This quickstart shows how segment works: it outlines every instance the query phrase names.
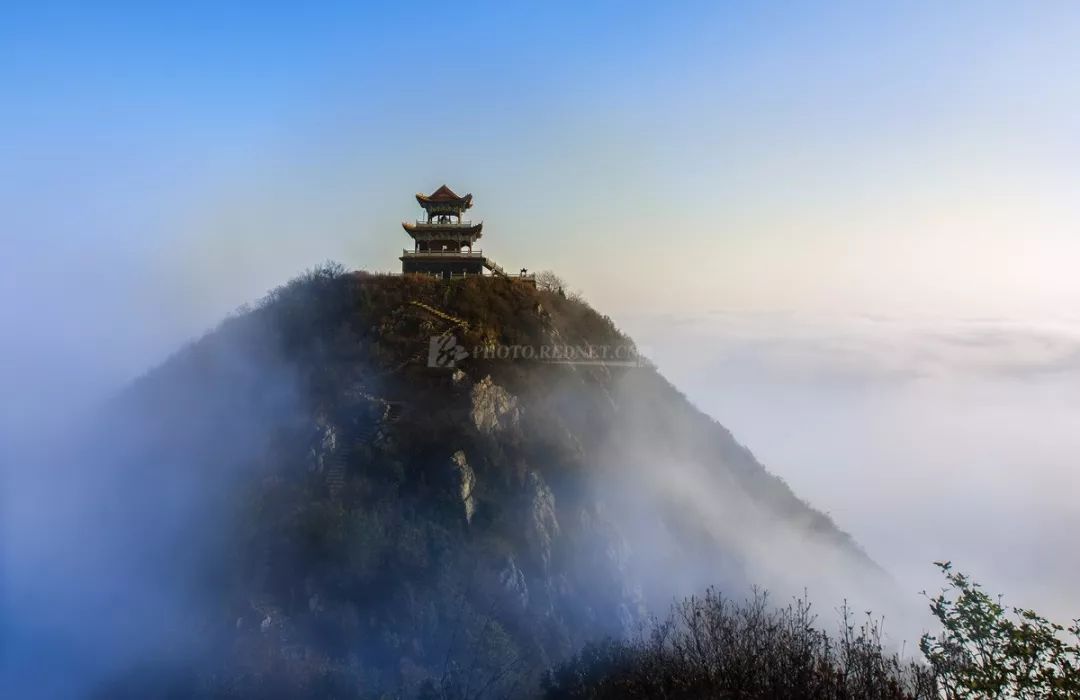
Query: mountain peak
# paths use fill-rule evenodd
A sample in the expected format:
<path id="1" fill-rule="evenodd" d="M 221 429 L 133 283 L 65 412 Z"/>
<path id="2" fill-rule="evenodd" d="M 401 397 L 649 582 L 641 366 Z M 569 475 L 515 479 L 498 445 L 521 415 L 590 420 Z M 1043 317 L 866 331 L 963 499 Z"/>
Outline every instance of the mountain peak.
<path id="1" fill-rule="evenodd" d="M 221 682 L 258 694 L 268 680 L 301 693 L 313 683 L 357 683 L 414 694 L 440 678 L 446 665 L 481 676 L 513 663 L 524 667 L 516 682 L 538 683 L 545 670 L 598 636 L 629 634 L 673 597 L 716 583 L 735 593 L 756 584 L 798 591 L 825 560 L 859 578 L 881 575 L 860 549 L 825 516 L 803 503 L 715 421 L 698 411 L 651 366 L 611 321 L 581 300 L 506 278 L 476 277 L 446 280 L 410 275 L 375 275 L 328 266 L 277 289 L 251 311 L 235 316 L 139 381 L 118 402 L 118 410 L 140 426 L 120 449 L 142 486 L 189 494 L 204 527 L 176 526 L 174 545 L 211 559 L 170 578 L 170 585 L 203 586 L 190 572 L 212 570 L 215 577 L 186 621 L 210 641 L 197 647 L 193 664 Z"/>

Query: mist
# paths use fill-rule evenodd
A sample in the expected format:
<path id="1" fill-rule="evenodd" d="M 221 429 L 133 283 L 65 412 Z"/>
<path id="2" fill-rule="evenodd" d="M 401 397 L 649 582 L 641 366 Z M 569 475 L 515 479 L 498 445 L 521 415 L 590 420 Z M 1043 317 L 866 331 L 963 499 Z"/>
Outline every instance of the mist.
<path id="1" fill-rule="evenodd" d="M 775 474 L 762 471 L 757 451 L 739 435 L 700 411 L 673 412 L 665 391 L 682 392 L 693 398 L 704 388 L 699 384 L 685 393 L 680 385 L 671 386 L 648 369 L 628 371 L 618 382 L 612 399 L 619 405 L 619 428 L 602 451 L 591 480 L 593 490 L 622 534 L 633 573 L 627 580 L 640 582 L 650 614 L 661 614 L 673 600 L 698 594 L 711 587 L 736 600 L 751 597 L 755 591 L 767 593 L 774 604 L 783 606 L 798 598 L 811 604 L 823 630 L 837 630 L 844 606 L 886 621 L 884 641 L 892 648 L 910 650 L 931 624 L 924 602 L 899 586 L 891 571 L 857 537 L 852 538 L 846 521 L 822 513 L 818 503 Z"/>
<path id="2" fill-rule="evenodd" d="M 300 409 L 295 371 L 281 360 L 257 315 L 224 321 L 214 336 L 177 347 L 174 357 L 149 358 L 161 341 L 134 327 L 139 288 L 129 280 L 112 279 L 110 291 L 131 283 L 123 294 L 83 293 L 55 282 L 37 287 L 29 279 L 22 291 L 35 305 L 4 309 L 11 337 L 5 380 L 0 558 L 3 574 L 0 590 L 0 675 L 5 693 L 28 698 L 109 696 L 111 684 L 122 679 L 127 693 L 141 672 L 164 677 L 206 662 L 215 645 L 205 626 L 228 583 L 218 572 L 227 555 L 238 495 L 259 473 L 275 426 L 286 424 Z M 70 312 L 73 299 L 80 301 L 78 313 Z"/>
<path id="3" fill-rule="evenodd" d="M 811 505 L 826 512 L 897 584 L 866 577 L 860 563 L 806 541 L 799 529 L 746 506 L 740 484 L 692 459 L 656 451 L 647 440 L 612 445 L 598 475 L 609 517 L 621 526 L 650 610 L 712 584 L 737 597 L 755 583 L 770 589 L 780 601 L 807 591 L 828 624 L 842 599 L 885 615 L 896 646 L 921 632 L 919 591 L 939 585 L 931 561 L 949 559 L 1013 601 L 1065 620 L 1077 613 L 1073 583 L 1080 571 L 1069 541 L 1075 516 L 1080 331 L 1068 318 L 1034 322 L 992 318 L 957 319 L 729 313 L 706 316 L 615 317 L 666 377 Z M 137 378 L 160 359 L 136 344 L 72 343 L 70 337 L 101 322 L 117 337 L 136 338 L 140 288 L 133 277 L 126 293 L 96 296 L 63 286 L 34 286 L 36 308 L 8 305 L 19 370 L 6 373 L 3 540 L 5 681 L 25 697 L 75 694 L 160 660 L 177 667 L 199 664 L 212 647 L 200 635 L 202 621 L 216 594 L 215 562 L 228 555 L 219 533 L 229 526 L 229 502 L 243 481 L 256 478 L 269 426 L 282 426 L 311 409 L 296 397 L 297 376 L 273 352 L 251 355 L 251 348 L 273 348 L 255 319 L 227 321 L 213 344 L 196 343 L 183 362 L 201 367 L 207 382 L 191 387 L 181 380 L 192 375 L 174 362 L 150 384 Z M 705 560 L 687 529 L 659 527 L 673 511 L 691 530 L 721 544 L 731 557 Z M 655 416 L 629 393 L 629 429 L 646 436 Z M 67 324 L 51 322 L 52 315 L 78 296 L 83 311 Z M 693 434 L 677 421 L 669 435 L 676 445 Z"/>
<path id="4" fill-rule="evenodd" d="M 941 583 L 931 562 L 950 560 L 1014 604 L 1032 607 L 1063 621 L 1080 614 L 1075 582 L 1080 576 L 1080 558 L 1070 540 L 1080 527 L 1075 501 L 1080 490 L 1080 430 L 1080 324 L 1070 318 L 1029 319 L 718 313 L 703 316 L 627 317 L 620 320 L 656 360 L 661 370 L 704 410 L 731 429 L 769 469 L 848 531 L 897 581 L 903 594 L 916 601 L 921 590 L 935 591 Z"/>
<path id="5" fill-rule="evenodd" d="M 475 194 L 486 250 L 507 269 L 553 270 L 631 336 L 674 386 L 731 433 L 716 432 L 716 462 L 648 437 L 658 419 L 627 385 L 621 437 L 602 445 L 589 482 L 600 506 L 587 525 L 564 518 L 561 531 L 585 530 L 583 606 L 638 597 L 649 612 L 712 584 L 737 597 L 757 583 L 781 601 L 806 592 L 827 622 L 842 599 L 889 617 L 890 642 L 913 641 L 926 622 L 922 592 L 942 584 L 932 562 L 947 559 L 1008 601 L 1065 621 L 1080 615 L 1080 467 L 1080 304 L 1077 115 L 1080 13 L 1065 4 L 903 4 L 674 5 L 601 3 L 473 6 L 326 4 L 305 9 L 217 3 L 176 6 L 12 6 L 0 24 L 0 593 L 0 694 L 31 698 L 84 696 L 146 674 L 183 675 L 224 658 L 211 620 L 258 634 L 262 612 L 220 604 L 237 546 L 236 507 L 280 452 L 305 451 L 312 423 L 329 432 L 323 411 L 306 403 L 303 373 L 273 350 L 277 338 L 254 316 L 221 321 L 292 277 L 328 259 L 371 271 L 395 270 L 413 194 L 445 184 Z M 735 473 L 759 462 L 769 470 L 767 509 Z M 678 448 L 693 444 L 698 417 L 682 415 L 662 435 Z M 554 520 L 554 488 L 534 478 L 535 498 Z M 625 567 L 642 589 L 628 592 L 607 574 Z M 403 522 L 356 507 L 359 525 Z M 303 456 L 286 465 L 314 479 Z"/>
<path id="6" fill-rule="evenodd" d="M 33 411 L 7 406 L 17 419 L 4 431 L 3 674 L 5 685 L 21 697 L 80 696 L 148 675 L 157 679 L 212 665 L 217 642 L 208 632 L 231 583 L 220 572 L 230 556 L 236 506 L 246 483 L 257 481 L 273 450 L 267 441 L 284 432 L 299 450 L 314 408 L 303 401 L 296 369 L 277 354 L 279 329 L 263 326 L 259 311 L 225 321 L 213 335 L 185 346 L 147 377 L 141 367 L 146 360 L 132 347 L 128 357 L 111 354 L 112 347 L 62 342 L 73 329 L 44 322 L 34 313 L 11 309 L 26 348 L 41 342 L 41 353 L 23 352 L 22 372 L 9 374 L 10 398 L 26 396 Z M 879 606 L 882 590 L 865 597 L 865 563 L 841 554 L 831 543 L 811 543 L 799 533 L 812 522 L 774 523 L 764 502 L 754 506 L 731 470 L 747 468 L 750 455 L 721 431 L 726 461 L 712 466 L 695 460 L 694 453 L 668 454 L 658 445 L 692 445 L 701 428 L 682 423 L 681 414 L 655 415 L 652 393 L 635 394 L 632 386 L 621 400 L 627 411 L 623 432 L 640 433 L 659 420 L 661 442 L 620 441 L 598 467 L 596 489 L 606 505 L 595 528 L 602 533 L 605 518 L 618 525 L 629 551 L 625 567 L 618 547 L 598 542 L 610 562 L 583 561 L 580 576 L 595 593 L 643 583 L 643 614 L 662 611 L 672 599 L 715 585 L 737 597 L 756 583 L 773 591 L 781 601 L 807 588 L 825 612 L 846 598 Z M 140 294 L 134 285 L 127 296 L 81 296 L 84 312 L 75 326 L 105 320 L 120 335 L 137 332 L 124 326 L 137 316 L 128 304 Z M 94 380 L 65 389 L 48 368 L 64 359 Z M 41 308 L 61 308 L 74 289 L 39 290 Z M 625 581 L 606 580 L 612 570 L 627 576 Z M 700 556 L 715 551 L 727 552 L 721 559 Z M 674 509 L 678 527 L 667 527 Z M 631 380 L 653 375 L 642 369 Z M 780 498 L 795 507 L 795 495 Z M 697 532 L 712 544 L 704 548 Z"/>

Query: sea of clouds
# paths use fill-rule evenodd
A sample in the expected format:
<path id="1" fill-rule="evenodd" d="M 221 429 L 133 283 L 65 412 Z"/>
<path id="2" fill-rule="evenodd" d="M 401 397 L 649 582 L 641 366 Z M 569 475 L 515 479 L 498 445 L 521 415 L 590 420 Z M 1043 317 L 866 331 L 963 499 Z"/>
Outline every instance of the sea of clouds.
<path id="1" fill-rule="evenodd" d="M 1074 582 L 1080 579 L 1080 555 L 1074 543 L 1080 517 L 1080 320 L 1066 318 L 1028 319 L 719 313 L 690 316 L 631 315 L 617 320 L 694 403 L 728 427 L 770 469 L 849 532 L 916 598 L 921 590 L 935 591 L 942 582 L 931 562 L 949 559 L 1013 604 L 1036 608 L 1063 622 L 1080 615 L 1080 600 Z"/>

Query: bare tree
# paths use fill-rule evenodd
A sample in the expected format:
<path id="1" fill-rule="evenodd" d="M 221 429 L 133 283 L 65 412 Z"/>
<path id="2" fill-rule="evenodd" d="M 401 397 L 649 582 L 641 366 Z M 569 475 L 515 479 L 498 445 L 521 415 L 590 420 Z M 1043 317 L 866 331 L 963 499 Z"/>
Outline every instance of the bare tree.
<path id="1" fill-rule="evenodd" d="M 536 283 L 538 288 L 545 291 L 553 292 L 557 292 L 566 288 L 566 284 L 564 280 L 555 273 L 549 270 L 545 270 L 536 274 Z"/>

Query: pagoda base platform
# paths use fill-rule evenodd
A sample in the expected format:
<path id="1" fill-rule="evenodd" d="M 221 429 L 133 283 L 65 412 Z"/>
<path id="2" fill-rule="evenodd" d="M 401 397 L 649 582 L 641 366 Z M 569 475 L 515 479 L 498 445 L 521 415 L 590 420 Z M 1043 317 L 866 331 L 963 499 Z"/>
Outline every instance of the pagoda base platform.
<path id="1" fill-rule="evenodd" d="M 485 267 L 485 259 L 482 255 L 466 253 L 456 254 L 450 254 L 443 252 L 431 252 L 417 251 L 415 252 L 406 252 L 401 258 L 403 273 L 426 274 L 442 277 L 458 277 L 468 275 L 482 275 Z"/>
<path id="2" fill-rule="evenodd" d="M 535 284 L 535 275 L 526 274 L 509 275 L 503 268 L 489 258 L 478 252 L 416 251 L 403 251 L 401 258 L 403 274 L 418 274 L 429 275 L 447 279 L 468 276 L 484 276 L 485 268 L 491 272 L 491 276 L 523 281 Z"/>

